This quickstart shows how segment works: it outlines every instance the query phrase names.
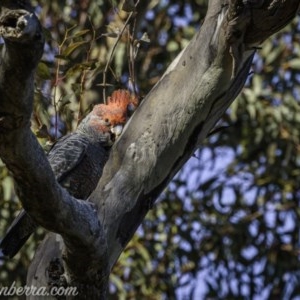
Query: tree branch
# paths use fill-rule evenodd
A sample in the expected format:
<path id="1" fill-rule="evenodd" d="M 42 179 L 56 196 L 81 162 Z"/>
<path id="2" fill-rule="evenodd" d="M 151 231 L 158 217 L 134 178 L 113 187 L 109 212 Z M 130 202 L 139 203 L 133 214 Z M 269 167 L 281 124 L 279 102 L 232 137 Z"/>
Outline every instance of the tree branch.
<path id="1" fill-rule="evenodd" d="M 197 148 L 241 90 L 248 75 L 254 53 L 258 44 L 284 26 L 295 16 L 299 6 L 299 1 L 250 1 L 244 5 L 244 1 L 227 1 L 211 0 L 209 4 L 207 15 L 199 33 L 195 36 L 188 46 L 175 60 L 158 83 L 147 96 L 131 120 L 126 130 L 114 146 L 96 191 L 92 194 L 91 199 L 99 208 L 99 217 L 105 229 L 108 241 L 108 252 L 110 256 L 110 266 L 112 267 L 159 194 Z M 262 24 L 260 17 L 267 16 L 269 24 Z M 281 13 L 279 22 L 278 15 L 272 16 L 274 9 Z M 264 29 L 257 28 L 253 30 L 252 24 L 258 24 Z"/>
<path id="2" fill-rule="evenodd" d="M 71 197 L 57 182 L 43 150 L 30 129 L 30 119 L 32 111 L 33 97 L 34 72 L 43 52 L 44 41 L 40 24 L 37 18 L 32 14 L 24 10 L 6 10 L 0 19 L 0 32 L 5 40 L 5 44 L 0 57 L 1 61 L 0 78 L 0 156 L 13 175 L 17 186 L 17 191 L 24 207 L 35 221 L 47 229 L 62 234 L 66 247 L 65 261 L 69 277 L 69 284 L 76 286 L 82 294 L 96 295 L 99 299 L 104 298 L 107 288 L 108 271 L 106 242 L 103 230 L 93 206 L 89 203 Z"/>

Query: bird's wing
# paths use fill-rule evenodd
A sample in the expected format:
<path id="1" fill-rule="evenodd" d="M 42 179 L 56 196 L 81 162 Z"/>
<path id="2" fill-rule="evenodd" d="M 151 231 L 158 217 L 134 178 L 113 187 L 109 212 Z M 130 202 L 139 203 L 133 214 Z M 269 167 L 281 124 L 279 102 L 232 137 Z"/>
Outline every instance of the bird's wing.
<path id="1" fill-rule="evenodd" d="M 88 140 L 81 135 L 76 133 L 72 133 L 60 139 L 51 149 L 48 155 L 48 158 L 51 166 L 58 181 L 62 181 L 82 160 L 87 150 Z M 26 212 L 25 210 L 22 210 L 13 222 L 7 231 L 6 234 L 0 243 L 0 249 L 4 256 L 12 258 L 21 248 L 36 228 L 36 224 Z"/>
<path id="2" fill-rule="evenodd" d="M 81 161 L 85 155 L 89 144 L 89 142 L 86 137 L 75 132 L 65 136 L 57 141 L 53 146 L 48 154 L 48 159 L 54 173 L 58 181 L 61 182 Z"/>
<path id="3" fill-rule="evenodd" d="M 32 233 L 36 228 L 36 224 L 26 212 L 23 209 L 19 214 L 14 220 L 4 237 L 0 243 L 0 249 L 2 250 L 2 254 L 7 257 L 12 258 L 20 249 L 27 240 Z"/>

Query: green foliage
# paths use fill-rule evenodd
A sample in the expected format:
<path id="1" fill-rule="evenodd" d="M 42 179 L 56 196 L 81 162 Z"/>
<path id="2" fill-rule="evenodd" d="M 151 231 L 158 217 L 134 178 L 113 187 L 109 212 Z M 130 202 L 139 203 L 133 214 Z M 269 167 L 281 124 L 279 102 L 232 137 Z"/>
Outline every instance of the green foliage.
<path id="1" fill-rule="evenodd" d="M 229 126 L 211 136 L 173 181 L 143 223 L 116 265 L 111 276 L 110 299 L 250 299 L 291 299 L 300 294 L 299 253 L 299 231 L 300 159 L 299 132 L 300 128 L 299 23 L 299 19 L 274 37 L 265 42 L 256 56 L 252 74 L 239 98 L 234 102 L 217 126 Z M 119 10 L 122 4 L 114 1 L 65 1 L 39 1 L 41 8 L 39 15 L 45 27 L 47 46 L 36 77 L 35 106 L 33 120 L 33 128 L 43 146 L 74 129 L 93 104 L 103 102 L 103 95 L 119 87 L 135 87 L 141 96 L 145 95 L 158 80 L 169 64 L 193 36 L 205 14 L 207 1 L 144 1 L 139 4 L 136 16 L 128 20 L 129 13 Z M 9 285 L 15 280 L 21 284 L 25 283 L 26 270 L 36 247 L 42 236 L 42 231 L 36 234 L 13 260 L 5 262 L 0 268 L 0 280 L 3 285 Z M 4 232 L 20 207 L 13 189 L 13 182 L 5 167 L 0 165 L 0 237 Z"/>

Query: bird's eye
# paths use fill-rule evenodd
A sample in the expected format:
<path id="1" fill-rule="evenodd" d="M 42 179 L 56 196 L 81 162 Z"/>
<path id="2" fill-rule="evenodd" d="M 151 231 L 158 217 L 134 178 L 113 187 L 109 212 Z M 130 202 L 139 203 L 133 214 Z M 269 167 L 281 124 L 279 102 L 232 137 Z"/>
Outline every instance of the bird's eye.
<path id="1" fill-rule="evenodd" d="M 116 134 L 112 133 L 111 133 L 110 137 L 111 137 L 112 142 L 114 142 L 116 139 Z"/>
<path id="2" fill-rule="evenodd" d="M 109 119 L 107 117 L 105 120 L 106 123 L 109 123 Z"/>

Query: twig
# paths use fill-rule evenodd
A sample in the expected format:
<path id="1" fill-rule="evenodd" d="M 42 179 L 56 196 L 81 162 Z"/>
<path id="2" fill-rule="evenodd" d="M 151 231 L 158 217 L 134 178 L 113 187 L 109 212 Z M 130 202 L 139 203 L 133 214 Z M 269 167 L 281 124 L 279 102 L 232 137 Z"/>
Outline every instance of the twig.
<path id="1" fill-rule="evenodd" d="M 82 118 L 82 110 L 83 94 L 85 89 L 85 85 L 87 73 L 87 70 L 88 69 L 84 68 L 82 74 L 81 72 L 80 85 L 80 91 L 79 108 L 77 120 L 77 126 L 78 126 Z M 96 39 L 96 33 L 91 20 L 88 18 L 90 22 L 90 24 L 92 28 L 92 37 L 87 50 L 86 55 L 86 62 L 88 63 L 90 59 L 92 48 L 92 46 Z"/>
<path id="2" fill-rule="evenodd" d="M 106 76 L 109 66 L 110 65 L 116 48 L 127 26 L 133 15 L 135 11 L 132 11 L 127 18 L 121 31 L 118 35 L 118 36 L 113 46 L 111 51 L 110 56 L 107 62 L 103 72 L 103 85 L 102 83 L 103 89 L 103 101 L 106 105 Z M 135 9 L 139 3 L 140 0 L 138 0 L 135 4 Z"/>

